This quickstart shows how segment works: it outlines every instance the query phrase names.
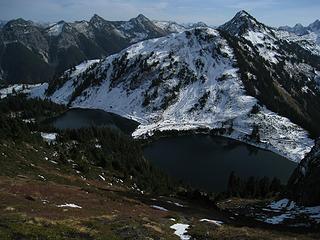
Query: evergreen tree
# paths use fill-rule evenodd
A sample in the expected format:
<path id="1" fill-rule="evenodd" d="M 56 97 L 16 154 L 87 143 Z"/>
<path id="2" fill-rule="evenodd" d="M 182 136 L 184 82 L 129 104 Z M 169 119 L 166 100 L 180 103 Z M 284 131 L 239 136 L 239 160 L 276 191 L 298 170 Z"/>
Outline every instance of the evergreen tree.
<path id="1" fill-rule="evenodd" d="M 236 176 L 234 171 L 232 171 L 229 177 L 227 191 L 230 197 L 231 196 L 239 196 L 240 190 L 241 190 L 240 187 L 240 178 Z"/>
<path id="2" fill-rule="evenodd" d="M 252 176 L 251 176 L 246 183 L 246 187 L 245 189 L 247 198 L 248 197 L 255 197 L 257 194 L 257 184 L 256 179 Z"/>
<path id="3" fill-rule="evenodd" d="M 259 185 L 260 197 L 266 197 L 267 195 L 270 191 L 270 181 L 268 177 L 264 177 L 259 181 Z"/>
<path id="4" fill-rule="evenodd" d="M 280 179 L 276 178 L 273 178 L 273 179 L 270 185 L 270 191 L 274 193 L 275 194 L 281 191 L 282 188 Z"/>

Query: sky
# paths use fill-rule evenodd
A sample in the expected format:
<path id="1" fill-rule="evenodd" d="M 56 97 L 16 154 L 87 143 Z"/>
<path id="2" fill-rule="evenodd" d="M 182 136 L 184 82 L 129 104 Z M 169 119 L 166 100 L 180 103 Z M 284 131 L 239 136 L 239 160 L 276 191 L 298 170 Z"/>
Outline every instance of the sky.
<path id="1" fill-rule="evenodd" d="M 164 20 L 171 20 L 183 23 L 197 22 L 201 21 L 213 26 L 217 26 L 231 19 L 238 11 L 243 10 L 247 11 L 261 22 L 274 27 L 286 25 L 293 25 L 299 22 L 306 25 L 320 18 L 320 0 L 159 0 L 155 1 L 149 0 L 0 0 L 0 20 L 8 20 L 21 17 L 25 19 L 40 22 L 56 22 L 60 20 L 72 21 L 79 20 L 89 20 L 95 13 L 108 20 L 127 20 L 136 16 L 141 13 L 151 19 Z"/>

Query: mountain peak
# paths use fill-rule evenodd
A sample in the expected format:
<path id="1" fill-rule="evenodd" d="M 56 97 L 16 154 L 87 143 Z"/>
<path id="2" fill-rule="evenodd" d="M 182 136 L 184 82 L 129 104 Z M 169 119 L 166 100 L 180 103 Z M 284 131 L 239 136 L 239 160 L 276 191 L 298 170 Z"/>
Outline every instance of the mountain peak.
<path id="1" fill-rule="evenodd" d="M 311 31 L 317 32 L 320 31 L 320 21 L 318 18 L 315 22 L 311 23 L 308 27 Z"/>
<path id="2" fill-rule="evenodd" d="M 96 28 L 100 28 L 106 25 L 107 24 L 109 25 L 108 21 L 103 18 L 100 16 L 96 14 L 94 14 L 94 15 L 90 20 L 89 22 Z"/>
<path id="3" fill-rule="evenodd" d="M 92 18 L 91 17 L 90 22 L 99 22 L 104 21 L 106 20 L 97 14 L 94 14 Z"/>
<path id="4" fill-rule="evenodd" d="M 313 25 L 320 24 L 320 20 L 318 18 L 316 21 L 310 24 L 311 25 Z"/>
<path id="5" fill-rule="evenodd" d="M 150 21 L 147 17 L 142 14 L 139 14 L 137 17 L 130 20 L 131 21 L 142 23 L 150 22 Z"/>
<path id="6" fill-rule="evenodd" d="M 293 32 L 299 36 L 301 36 L 307 34 L 308 34 L 308 32 L 307 28 L 302 25 L 303 24 L 297 23 L 292 29 Z"/>
<path id="7" fill-rule="evenodd" d="M 60 21 L 55 24 L 63 25 L 61 24 L 65 24 L 67 23 L 63 20 L 60 20 Z"/>
<path id="8" fill-rule="evenodd" d="M 149 20 L 147 17 L 142 14 L 139 14 L 136 18 L 136 19 L 143 20 Z"/>
<path id="9" fill-rule="evenodd" d="M 312 24 L 311 24 L 307 27 L 304 26 L 300 23 L 295 24 L 293 27 L 288 26 L 284 26 L 277 28 L 280 30 L 281 30 L 293 33 L 299 36 L 301 36 L 305 35 L 309 33 L 308 30 L 308 29 L 312 28 Z"/>
<path id="10" fill-rule="evenodd" d="M 183 24 L 184 27 L 189 29 L 190 28 L 204 27 L 208 27 L 209 26 L 205 23 L 203 22 L 198 22 L 196 23 L 191 23 Z"/>
<path id="11" fill-rule="evenodd" d="M 259 22 L 252 16 L 247 12 L 243 10 L 237 13 L 232 19 L 221 26 L 218 28 L 220 29 L 230 33 L 230 34 L 238 36 L 241 35 L 250 30 L 256 31 L 257 30 L 262 30 L 260 29 L 265 28 L 267 27 L 263 24 Z"/>
<path id="12" fill-rule="evenodd" d="M 10 26 L 21 25 L 33 25 L 33 22 L 31 21 L 26 20 L 22 18 L 18 18 L 18 19 L 11 20 L 6 23 L 6 25 Z"/>
<path id="13" fill-rule="evenodd" d="M 301 23 L 297 23 L 294 27 L 295 28 L 303 28 L 304 27 Z"/>
<path id="14" fill-rule="evenodd" d="M 252 18 L 252 17 L 247 11 L 243 10 L 239 11 L 237 14 L 236 12 L 235 18 L 242 18 L 247 17 Z"/>
<path id="15" fill-rule="evenodd" d="M 58 22 L 54 24 L 53 24 L 46 29 L 47 34 L 50 36 L 55 36 L 55 37 L 60 35 L 62 32 L 64 28 L 67 23 L 64 21 L 62 20 Z"/>

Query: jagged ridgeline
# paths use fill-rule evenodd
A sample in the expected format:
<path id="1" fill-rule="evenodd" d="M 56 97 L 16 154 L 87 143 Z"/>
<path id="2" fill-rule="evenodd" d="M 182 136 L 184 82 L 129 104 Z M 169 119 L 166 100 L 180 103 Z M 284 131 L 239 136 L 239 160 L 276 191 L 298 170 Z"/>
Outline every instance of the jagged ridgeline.
<path id="1" fill-rule="evenodd" d="M 318 136 L 320 132 L 319 122 L 320 118 L 319 66 L 320 58 L 299 44 L 281 39 L 275 30 L 259 22 L 243 10 L 237 14 L 233 19 L 216 30 L 208 27 L 198 28 L 156 39 L 140 42 L 114 55 L 103 59 L 99 62 L 95 61 L 87 62 L 68 71 L 61 77 L 50 83 L 46 96 L 56 102 L 76 107 L 94 107 L 135 119 L 142 124 L 133 135 L 140 136 L 158 130 L 182 130 L 200 128 L 229 129 L 224 134 L 240 140 L 250 142 L 271 150 L 296 161 L 300 161 L 313 145 L 313 141 L 309 139 L 306 130 L 314 136 Z"/>
<path id="2" fill-rule="evenodd" d="M 320 120 L 320 110 L 319 77 L 320 57 L 305 49 L 295 42 L 289 42 L 277 37 L 276 31 L 259 22 L 247 13 L 243 11 L 237 14 L 234 19 L 220 27 L 221 32 L 234 51 L 237 61 L 241 78 L 247 91 L 250 95 L 255 97 L 273 111 L 287 117 L 293 121 L 311 132 L 314 137 L 319 136 L 320 132 L 320 128 L 318 123 Z"/>
<path id="3" fill-rule="evenodd" d="M 87 59 L 97 59 L 118 52 L 134 43 L 147 39 L 164 36 L 169 33 L 158 27 L 145 16 L 141 15 L 128 21 L 108 21 L 95 14 L 90 21 L 81 21 L 69 23 L 63 21 L 47 26 L 42 26 L 33 22 L 22 19 L 18 19 L 10 21 L 0 28 L 0 83 L 28 83 L 49 82 L 53 78 L 60 75 L 65 70 L 74 66 Z"/>

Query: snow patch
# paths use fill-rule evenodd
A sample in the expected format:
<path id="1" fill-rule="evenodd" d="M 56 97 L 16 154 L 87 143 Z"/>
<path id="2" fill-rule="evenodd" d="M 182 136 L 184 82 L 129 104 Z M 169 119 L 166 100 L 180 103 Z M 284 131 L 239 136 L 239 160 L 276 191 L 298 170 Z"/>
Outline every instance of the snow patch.
<path id="1" fill-rule="evenodd" d="M 57 206 L 57 207 L 62 208 L 75 208 L 82 209 L 82 207 L 78 205 L 71 203 L 72 204 L 68 203 L 64 203 L 66 204 L 58 205 Z"/>
<path id="2" fill-rule="evenodd" d="M 53 143 L 55 142 L 58 135 L 57 133 L 44 133 L 42 132 L 40 133 L 42 138 L 43 138 L 43 140 L 49 143 Z"/>
<path id="3" fill-rule="evenodd" d="M 283 214 L 269 218 L 267 218 L 264 222 L 271 224 L 279 224 L 283 222 L 283 221 L 287 219 L 291 219 L 294 218 L 290 215 L 292 214 Z"/>
<path id="4" fill-rule="evenodd" d="M 192 238 L 188 235 L 187 234 L 187 230 L 189 227 L 189 225 L 188 224 L 184 224 L 179 223 L 172 225 L 170 228 L 175 230 L 174 234 L 178 236 L 181 240 L 188 240 Z"/>
<path id="5" fill-rule="evenodd" d="M 167 209 L 160 206 L 155 205 L 151 205 L 151 207 L 158 210 L 167 212 L 168 210 Z"/>
<path id="6" fill-rule="evenodd" d="M 65 24 L 64 22 L 60 22 L 55 24 L 54 24 L 50 26 L 47 30 L 47 34 L 50 36 L 59 36 L 62 32 L 63 28 Z"/>
<path id="7" fill-rule="evenodd" d="M 300 224 L 304 224 L 308 220 L 311 222 L 320 223 L 320 206 L 308 207 L 300 206 L 295 202 L 286 198 L 280 200 L 272 202 L 265 208 L 261 209 L 268 214 L 263 214 L 258 217 L 257 220 L 263 221 L 270 224 L 280 224 L 285 221 L 290 219 L 294 221 L 303 219 L 304 222 L 295 224 L 295 226 L 299 226 Z M 273 214 L 279 214 L 274 216 L 269 216 Z"/>
<path id="8" fill-rule="evenodd" d="M 275 202 L 273 202 L 268 206 L 272 209 L 279 210 L 284 208 L 288 205 L 289 201 L 290 200 L 285 198 Z"/>
<path id="9" fill-rule="evenodd" d="M 105 177 L 104 177 L 101 175 L 98 176 L 104 181 L 106 181 Z"/>
<path id="10" fill-rule="evenodd" d="M 200 222 L 206 222 L 214 224 L 218 226 L 220 226 L 224 223 L 221 221 L 215 220 L 205 219 L 201 219 Z"/>

